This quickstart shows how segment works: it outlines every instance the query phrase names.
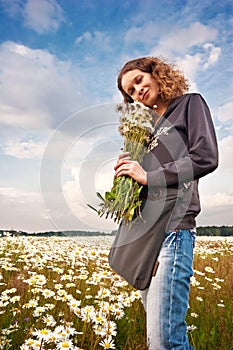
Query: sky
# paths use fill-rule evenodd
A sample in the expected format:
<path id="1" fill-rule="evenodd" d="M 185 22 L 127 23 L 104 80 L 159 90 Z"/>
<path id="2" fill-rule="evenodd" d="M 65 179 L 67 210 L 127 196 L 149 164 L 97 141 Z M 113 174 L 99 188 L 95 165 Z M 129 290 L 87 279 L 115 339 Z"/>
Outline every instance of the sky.
<path id="1" fill-rule="evenodd" d="M 170 0 L 0 0 L 0 204 L 0 229 L 32 232 L 70 230 L 108 231 L 117 228 L 113 222 L 99 217 L 87 204 L 98 208 L 99 202 L 96 192 L 104 193 L 112 187 L 114 165 L 123 144 L 117 130 L 119 117 L 115 111 L 115 105 L 122 101 L 116 85 L 117 73 L 127 60 L 143 56 L 161 57 L 180 68 L 190 82 L 190 92 L 200 92 L 210 108 L 218 139 L 220 160 L 218 169 L 200 180 L 200 192 L 202 211 L 197 220 L 197 226 L 233 225 L 233 183 L 232 179 L 233 167 L 233 87 L 232 68 L 233 6 L 231 0 L 174 1 Z"/>

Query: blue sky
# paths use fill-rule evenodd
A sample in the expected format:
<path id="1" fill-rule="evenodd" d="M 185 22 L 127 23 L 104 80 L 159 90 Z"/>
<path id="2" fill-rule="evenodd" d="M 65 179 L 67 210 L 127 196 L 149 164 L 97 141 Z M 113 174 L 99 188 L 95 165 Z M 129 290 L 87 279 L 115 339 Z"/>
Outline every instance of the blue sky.
<path id="1" fill-rule="evenodd" d="M 190 81 L 190 91 L 201 92 L 210 107 L 218 138 L 221 164 L 217 170 L 200 181 L 202 212 L 198 219 L 197 225 L 232 225 L 233 194 L 232 175 L 233 132 L 232 127 L 233 111 L 232 47 L 233 7 L 231 0 L 219 1 L 204 0 L 197 2 L 164 0 L 127 1 L 99 0 L 0 0 L 0 125 L 1 142 L 0 147 L 1 174 L 0 195 L 1 229 L 13 229 L 33 231 L 76 229 L 99 230 L 115 229 L 113 223 L 99 218 L 86 206 L 87 202 L 97 206 L 96 191 L 103 192 L 111 187 L 114 166 L 122 141 L 117 132 L 117 116 L 114 111 L 115 103 L 120 102 L 121 97 L 116 88 L 117 73 L 124 62 L 135 57 L 151 55 L 164 57 L 167 61 L 178 65 Z"/>

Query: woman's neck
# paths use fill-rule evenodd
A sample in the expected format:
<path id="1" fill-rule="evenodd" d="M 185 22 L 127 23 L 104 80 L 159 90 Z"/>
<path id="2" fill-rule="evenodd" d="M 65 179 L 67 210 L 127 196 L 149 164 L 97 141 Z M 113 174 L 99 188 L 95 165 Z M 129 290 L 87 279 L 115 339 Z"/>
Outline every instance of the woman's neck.
<path id="1" fill-rule="evenodd" d="M 163 104 L 159 104 L 161 105 L 155 105 L 154 104 L 153 109 L 158 115 L 163 116 L 167 110 L 168 106 Z"/>

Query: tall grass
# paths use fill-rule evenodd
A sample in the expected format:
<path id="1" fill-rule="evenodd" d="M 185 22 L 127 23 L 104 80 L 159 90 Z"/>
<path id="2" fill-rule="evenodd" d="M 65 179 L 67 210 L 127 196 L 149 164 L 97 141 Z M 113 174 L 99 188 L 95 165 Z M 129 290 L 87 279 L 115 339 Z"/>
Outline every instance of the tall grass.
<path id="1" fill-rule="evenodd" d="M 187 318 L 187 323 L 196 327 L 190 334 L 191 342 L 196 350 L 208 350 L 210 349 L 233 350 L 233 309 L 232 305 L 233 297 L 233 242 L 228 242 L 223 239 L 221 240 L 212 240 L 208 241 L 198 240 L 194 260 L 194 265 L 195 271 L 194 276 L 191 281 L 192 285 L 190 295 L 190 307 Z"/>
<path id="2" fill-rule="evenodd" d="M 97 350 L 101 349 L 136 350 L 146 349 L 145 324 L 145 315 L 140 298 L 140 294 L 132 288 L 109 268 L 107 259 L 108 247 L 105 239 L 89 244 L 62 238 L 45 238 L 5 237 L 0 240 L 0 349 L 8 350 L 55 349 L 74 349 Z M 187 322 L 190 327 L 189 335 L 191 344 L 198 350 L 229 350 L 233 349 L 232 334 L 232 305 L 233 295 L 232 266 L 233 242 L 227 242 L 223 240 L 205 241 L 198 240 L 195 253 L 194 265 L 195 273 L 191 281 L 190 304 L 187 317 Z"/>

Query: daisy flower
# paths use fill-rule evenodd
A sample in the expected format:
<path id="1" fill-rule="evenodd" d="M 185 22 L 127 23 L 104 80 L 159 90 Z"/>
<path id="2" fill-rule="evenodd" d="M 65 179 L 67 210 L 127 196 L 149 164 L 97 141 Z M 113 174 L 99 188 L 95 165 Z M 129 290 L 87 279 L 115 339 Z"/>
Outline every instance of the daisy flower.
<path id="1" fill-rule="evenodd" d="M 34 331 L 32 334 L 38 338 L 38 340 L 42 341 L 42 340 L 46 341 L 49 340 L 49 339 L 51 335 L 51 331 L 49 329 L 45 329 L 45 328 L 43 329 Z"/>
<path id="2" fill-rule="evenodd" d="M 58 350 L 67 349 L 65 350 L 70 350 L 74 349 L 74 348 L 73 344 L 71 340 L 67 340 L 57 343 L 56 348 Z"/>
<path id="3" fill-rule="evenodd" d="M 115 346 L 114 341 L 113 341 L 111 336 L 109 336 L 107 337 L 98 344 L 101 346 L 105 349 L 115 349 Z"/>

